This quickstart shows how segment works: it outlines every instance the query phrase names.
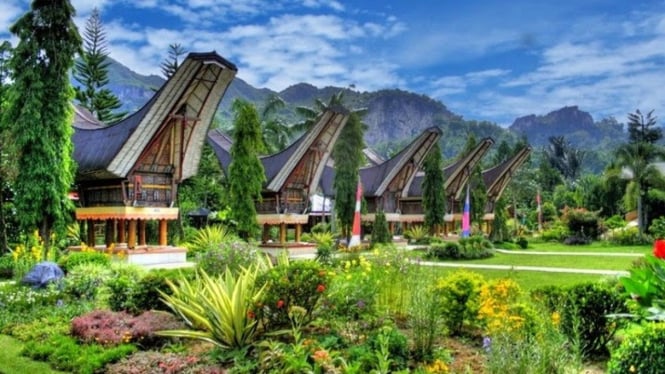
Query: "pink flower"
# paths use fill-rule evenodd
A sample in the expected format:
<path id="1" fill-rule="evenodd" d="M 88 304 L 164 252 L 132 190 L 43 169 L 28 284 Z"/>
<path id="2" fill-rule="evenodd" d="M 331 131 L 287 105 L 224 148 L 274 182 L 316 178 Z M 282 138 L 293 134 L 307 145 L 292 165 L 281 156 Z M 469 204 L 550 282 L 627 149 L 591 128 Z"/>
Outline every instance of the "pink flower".
<path id="1" fill-rule="evenodd" d="M 280 299 L 276 304 L 277 308 L 279 309 L 283 308 L 284 304 L 284 301 Z"/>
<path id="2" fill-rule="evenodd" d="M 316 289 L 316 291 L 320 293 L 324 292 L 326 288 L 325 287 L 323 284 L 319 284 Z"/>

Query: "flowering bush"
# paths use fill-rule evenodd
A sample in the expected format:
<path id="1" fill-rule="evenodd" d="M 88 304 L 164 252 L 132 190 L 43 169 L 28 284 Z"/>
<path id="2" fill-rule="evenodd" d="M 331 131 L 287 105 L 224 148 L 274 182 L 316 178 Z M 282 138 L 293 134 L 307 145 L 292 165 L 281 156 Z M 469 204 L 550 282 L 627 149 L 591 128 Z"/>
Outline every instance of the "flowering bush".
<path id="1" fill-rule="evenodd" d="M 196 260 L 198 268 L 204 270 L 207 274 L 212 276 L 224 274 L 225 270 L 229 269 L 236 274 L 240 272 L 242 268 L 246 268 L 257 262 L 257 251 L 256 247 L 241 240 L 233 238 L 224 240 L 218 245 L 209 247 L 196 253 Z"/>
<path id="2" fill-rule="evenodd" d="M 80 251 L 71 252 L 59 259 L 58 263 L 65 273 L 66 273 L 75 267 L 82 264 L 92 263 L 105 266 L 109 266 L 111 262 L 111 254 L 96 250 L 83 244 Z"/>
<path id="3" fill-rule="evenodd" d="M 475 327 L 480 306 L 480 293 L 485 281 L 483 277 L 476 273 L 464 270 L 458 270 L 437 281 L 436 294 L 439 300 L 441 308 L 441 312 L 444 318 L 444 323 L 450 335 L 462 335 L 465 326 Z"/>
<path id="4" fill-rule="evenodd" d="M 330 273 L 331 279 L 329 291 L 323 303 L 323 307 L 333 315 L 342 316 L 352 320 L 359 319 L 361 316 L 372 315 L 376 312 L 377 303 L 378 285 L 380 275 L 374 274 L 373 265 L 363 256 L 356 256 L 358 257 L 340 261 L 340 268 L 335 271 Z"/>
<path id="5" fill-rule="evenodd" d="M 73 319 L 71 325 L 71 334 L 84 343 L 97 343 L 106 346 L 112 346 L 131 342 L 149 345 L 156 340 L 154 331 L 181 328 L 185 326 L 172 315 L 162 312 L 146 312 L 136 317 L 124 312 L 116 312 L 101 310 L 97 310 Z"/>
<path id="6" fill-rule="evenodd" d="M 0 285 L 0 309 L 4 313 L 20 313 L 25 312 L 40 306 L 56 306 L 59 300 L 64 299 L 64 293 L 54 285 L 50 285 L 43 289 L 36 290 L 25 286 L 12 284 Z"/>
<path id="7" fill-rule="evenodd" d="M 267 287 L 256 309 L 253 313 L 257 313 L 260 319 L 264 321 L 266 328 L 281 327 L 289 326 L 290 321 L 288 315 L 290 308 L 296 306 L 304 308 L 306 321 L 311 320 L 313 312 L 319 300 L 326 292 L 329 286 L 328 272 L 316 261 L 295 261 L 285 264 L 277 265 L 257 278 L 257 287 Z"/>
<path id="8" fill-rule="evenodd" d="M 64 279 L 65 291 L 67 294 L 75 298 L 82 298 L 88 300 L 95 300 L 102 292 L 107 281 L 111 280 L 112 272 L 108 266 L 95 263 L 83 263 L 72 268 Z"/>
<path id="9" fill-rule="evenodd" d="M 137 352 L 130 356 L 125 358 L 118 362 L 110 365 L 107 365 L 104 372 L 108 374 L 124 374 L 151 373 L 155 372 L 164 373 L 203 374 L 222 374 L 226 372 L 222 367 L 212 365 L 202 358 L 192 355 L 187 355 L 175 353 L 166 353 L 150 351 Z"/>
<path id="10" fill-rule="evenodd" d="M 14 263 L 13 273 L 14 279 L 19 280 L 23 278 L 36 263 L 48 260 L 53 261 L 55 260 L 56 252 L 54 247 L 49 248 L 48 252 L 44 247 L 43 239 L 39 236 L 38 231 L 35 230 L 32 235 L 22 238 L 22 244 L 20 244 L 11 252 Z"/>
<path id="11" fill-rule="evenodd" d="M 661 323 L 648 323 L 640 330 L 628 335 L 622 342 L 618 348 L 612 352 L 607 367 L 609 374 L 638 373 L 661 373 L 665 372 L 665 356 L 663 352 L 665 348 L 665 324 Z"/>

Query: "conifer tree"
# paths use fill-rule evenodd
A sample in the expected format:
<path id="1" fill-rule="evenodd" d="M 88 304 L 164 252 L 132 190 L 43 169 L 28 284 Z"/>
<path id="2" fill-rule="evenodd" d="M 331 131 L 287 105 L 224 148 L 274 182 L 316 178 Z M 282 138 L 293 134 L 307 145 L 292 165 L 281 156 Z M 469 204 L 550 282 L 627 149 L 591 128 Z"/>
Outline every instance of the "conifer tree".
<path id="1" fill-rule="evenodd" d="M 109 61 L 106 44 L 106 37 L 98 8 L 94 8 L 86 23 L 83 39 L 83 51 L 80 55 L 80 59 L 75 62 L 74 77 L 82 86 L 76 88 L 76 99 L 80 105 L 89 110 L 98 119 L 107 124 L 116 122 L 124 117 L 128 113 L 116 111 L 123 105 L 117 97 L 110 89 L 104 87 L 109 83 L 108 72 Z"/>
<path id="2" fill-rule="evenodd" d="M 438 141 L 430 150 L 428 155 L 425 159 L 423 167 L 425 174 L 422 186 L 422 201 L 424 212 L 424 226 L 429 229 L 430 234 L 436 234 L 440 226 L 444 224 L 444 219 L 446 200 L 445 202 L 444 179 L 442 157 L 441 149 Z"/>
<path id="3" fill-rule="evenodd" d="M 340 223 L 343 237 L 348 237 L 353 221 L 355 209 L 355 202 L 356 192 L 359 176 L 358 171 L 364 160 L 363 150 L 365 146 L 364 141 L 364 136 L 365 126 L 362 122 L 359 113 L 352 112 L 333 149 L 332 156 L 335 161 L 335 175 L 333 183 L 335 191 L 335 198 L 334 207 L 338 220 Z"/>
<path id="4" fill-rule="evenodd" d="M 162 72 L 167 79 L 171 77 L 177 70 L 180 64 L 180 58 L 187 53 L 185 49 L 178 43 L 170 44 L 167 59 L 161 63 L 161 68 Z"/>
<path id="5" fill-rule="evenodd" d="M 384 212 L 381 210 L 376 213 L 373 227 L 371 240 L 372 244 L 388 243 L 392 242 L 392 239 L 387 220 Z"/>
<path id="6" fill-rule="evenodd" d="M 263 166 L 258 156 L 264 147 L 262 140 L 260 121 L 257 111 L 252 104 L 241 100 L 235 100 L 232 107 L 234 114 L 234 140 L 231 150 L 232 161 L 229 166 L 229 175 L 228 204 L 231 209 L 230 220 L 235 221 L 239 236 L 246 240 L 258 233 L 259 228 L 256 218 L 256 211 L 254 201 L 260 199 L 265 176 Z"/>
<path id="7" fill-rule="evenodd" d="M 36 0 L 31 3 L 31 8 L 10 27 L 10 31 L 17 37 L 18 43 L 10 60 L 13 83 L 9 93 L 7 109 L 3 114 L 3 122 L 9 126 L 17 152 L 17 178 L 14 185 L 16 209 L 22 231 L 26 233 L 37 228 L 44 242 L 45 249 L 49 248 L 52 233 L 63 239 L 71 213 L 72 205 L 68 198 L 68 193 L 73 184 L 75 168 L 72 155 L 73 111 L 71 104 L 74 94 L 69 79 L 75 56 L 81 49 L 81 38 L 73 21 L 75 11 L 69 0 L 54 0 L 44 1 Z"/>
<path id="8" fill-rule="evenodd" d="M 10 194 L 9 184 L 17 170 L 12 166 L 10 157 L 13 153 L 9 148 L 11 142 L 8 142 L 9 137 L 6 125 L 2 120 L 2 115 L 6 107 L 6 102 L 10 86 L 8 79 L 10 74 L 9 63 L 12 48 L 10 42 L 6 41 L 0 43 L 0 200 L 0 254 L 8 251 L 7 224 L 5 213 L 5 203 L 8 199 L 4 197 Z"/>

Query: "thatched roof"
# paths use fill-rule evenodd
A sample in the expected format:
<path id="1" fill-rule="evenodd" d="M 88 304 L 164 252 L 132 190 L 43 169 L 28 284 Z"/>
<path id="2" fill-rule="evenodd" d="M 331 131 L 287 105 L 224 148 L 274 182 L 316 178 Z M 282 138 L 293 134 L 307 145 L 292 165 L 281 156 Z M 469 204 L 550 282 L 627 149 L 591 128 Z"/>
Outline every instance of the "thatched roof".
<path id="1" fill-rule="evenodd" d="M 488 205 L 491 205 L 493 210 L 493 204 L 501 195 L 515 172 L 526 160 L 531 152 L 531 146 L 527 146 L 518 151 L 514 156 L 495 166 L 482 172 L 482 177 L 487 189 Z"/>
<path id="2" fill-rule="evenodd" d="M 74 157 L 78 165 L 77 180 L 125 178 L 135 166 L 137 160 L 156 135 L 161 127 L 175 115 L 182 112 L 195 119 L 186 144 L 182 144 L 185 150 L 182 162 L 180 179 L 185 179 L 196 173 L 201 152 L 185 152 L 190 147 L 196 149 L 202 145 L 206 133 L 223 95 L 237 71 L 236 66 L 214 52 L 208 53 L 190 53 L 174 74 L 141 109 L 115 124 L 104 127 L 88 112 L 79 108 L 75 111 L 74 128 Z"/>
<path id="3" fill-rule="evenodd" d="M 285 149 L 277 153 L 261 157 L 264 168 L 266 179 L 265 190 L 275 192 L 280 191 L 287 183 L 308 186 L 310 195 L 318 184 L 335 142 L 346 123 L 350 114 L 347 109 L 340 107 L 332 107 L 323 112 L 314 126 Z M 225 171 L 231 162 L 231 152 L 232 140 L 218 130 L 208 133 L 208 141 Z"/>

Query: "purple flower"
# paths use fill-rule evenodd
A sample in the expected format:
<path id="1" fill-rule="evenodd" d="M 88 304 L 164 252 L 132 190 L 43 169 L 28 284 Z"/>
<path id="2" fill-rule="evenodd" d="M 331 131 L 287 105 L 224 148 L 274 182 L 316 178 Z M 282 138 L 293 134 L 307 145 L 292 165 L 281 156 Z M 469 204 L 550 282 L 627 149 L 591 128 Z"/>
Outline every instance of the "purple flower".
<path id="1" fill-rule="evenodd" d="M 359 300 L 357 303 L 357 307 L 360 309 L 363 309 L 365 306 L 366 305 L 364 301 L 363 300 Z"/>
<path id="2" fill-rule="evenodd" d="M 482 348 L 487 352 L 489 352 L 491 348 L 491 338 L 489 337 L 484 337 L 483 339 Z"/>
<path id="3" fill-rule="evenodd" d="M 64 303 L 62 299 L 58 299 L 56 303 L 57 308 L 58 307 L 62 307 L 64 304 Z"/>

